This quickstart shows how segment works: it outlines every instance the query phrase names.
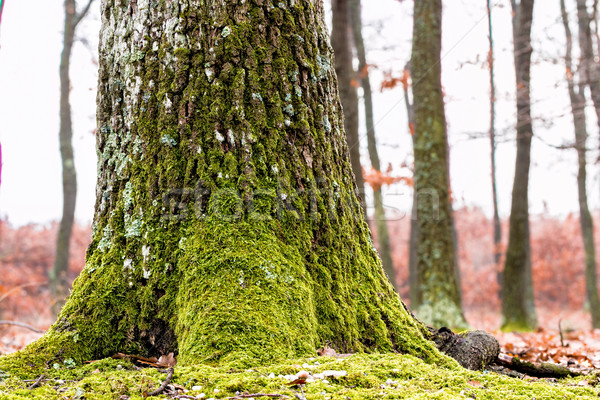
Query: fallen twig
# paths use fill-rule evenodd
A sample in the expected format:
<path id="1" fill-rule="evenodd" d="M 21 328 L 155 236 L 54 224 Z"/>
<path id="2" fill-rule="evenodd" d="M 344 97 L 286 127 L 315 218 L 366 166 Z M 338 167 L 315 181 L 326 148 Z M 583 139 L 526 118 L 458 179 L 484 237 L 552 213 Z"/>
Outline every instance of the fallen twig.
<path id="1" fill-rule="evenodd" d="M 167 376 L 165 380 L 161 385 L 160 387 L 153 391 L 149 393 L 148 392 L 148 396 L 155 396 L 161 394 L 165 389 L 170 382 L 171 379 L 174 373 L 174 369 L 175 368 L 171 367 L 167 370 Z"/>
<path id="2" fill-rule="evenodd" d="M 566 345 L 564 344 L 563 335 L 561 324 L 562 319 L 559 319 L 558 324 L 559 331 L 560 337 L 560 342 L 562 347 L 567 347 L 568 345 L 568 344 Z"/>
<path id="3" fill-rule="evenodd" d="M 8 325 L 17 326 L 31 330 L 37 333 L 45 333 L 45 331 L 39 329 L 27 324 L 15 321 L 0 320 L 0 325 Z"/>
<path id="4" fill-rule="evenodd" d="M 581 372 L 573 371 L 561 365 L 549 363 L 533 363 L 522 360 L 516 357 L 512 357 L 501 352 L 496 359 L 496 363 L 506 368 L 535 377 L 547 377 L 562 378 L 570 376 L 578 376 L 582 375 Z"/>
<path id="5" fill-rule="evenodd" d="M 34 383 L 29 386 L 28 390 L 31 390 L 39 386 L 43 378 L 44 378 L 45 374 L 41 374 L 35 381 Z"/>
<path id="6" fill-rule="evenodd" d="M 262 397 L 283 398 L 287 398 L 288 396 L 281 394 L 273 394 L 260 393 L 256 393 L 252 394 L 242 394 L 226 398 L 231 400 L 238 399 L 251 398 L 258 397 Z"/>

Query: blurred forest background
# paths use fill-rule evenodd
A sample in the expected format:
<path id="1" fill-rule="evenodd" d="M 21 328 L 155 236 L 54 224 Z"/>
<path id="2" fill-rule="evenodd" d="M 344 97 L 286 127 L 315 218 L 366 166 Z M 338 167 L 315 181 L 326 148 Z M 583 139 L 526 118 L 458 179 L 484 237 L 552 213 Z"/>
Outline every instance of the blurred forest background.
<path id="1" fill-rule="evenodd" d="M 593 99 L 600 50 L 598 1 L 574 0 L 556 1 L 538 3 L 533 14 L 533 31 L 528 45 L 533 49 L 531 78 L 533 141 L 529 223 L 531 272 L 538 325 L 547 330 L 571 331 L 594 337 L 586 284 L 586 251 L 582 234 L 577 181 L 582 155 L 588 170 L 586 179 L 595 242 L 592 247 L 600 249 L 599 129 Z M 513 31 L 516 1 L 444 1 L 442 81 L 448 128 L 451 191 L 462 310 L 470 327 L 497 331 L 502 323 L 502 278 L 508 239 L 517 125 Z M 353 8 L 361 9 L 358 1 L 335 2 L 328 19 L 342 34 L 332 38 L 334 50 L 339 44 L 349 52 L 345 59 L 336 48 L 336 62 L 346 59 L 347 65 L 337 65 L 341 94 L 354 91 L 355 106 L 344 105 L 346 120 L 354 120 L 355 141 L 350 152 L 365 182 L 364 200 L 375 243 L 400 295 L 410 305 L 411 245 L 414 252 L 412 207 L 413 191 L 413 143 L 411 57 L 413 2 L 388 0 L 364 2 L 357 21 Z M 12 352 L 41 335 L 29 328 L 47 329 L 54 320 L 53 304 L 60 302 L 50 284 L 56 264 L 58 235 L 62 205 L 61 164 L 58 142 L 60 93 L 53 87 L 47 88 L 41 106 L 56 117 L 40 120 L 46 124 L 37 134 L 54 138 L 49 143 L 39 138 L 42 149 L 18 149 L 14 118 L 25 118 L 9 105 L 20 103 L 4 91 L 19 86 L 19 81 L 7 82 L 18 67 L 4 67 L 13 52 L 0 49 L 1 137 L 4 154 L 4 171 L 0 199 L 0 301 L 0 353 Z M 72 92 L 75 157 L 79 188 L 76 220 L 66 248 L 68 257 L 62 277 L 69 286 L 84 266 L 86 248 L 90 240 L 94 176 L 93 141 L 94 77 L 99 20 L 99 1 L 67 0 L 49 29 L 60 30 L 51 39 L 59 44 L 56 61 L 66 45 L 73 46 L 74 59 L 66 92 Z M 52 189 L 40 191 L 40 187 L 30 183 L 19 162 L 32 162 L 31 158 L 42 159 L 58 177 L 44 178 Z M 574 81 L 583 100 L 587 143 L 575 140 L 569 92 Z M 0 42 L 17 43 L 6 36 L 18 32 L 19 8 L 8 4 L 2 16 Z M 580 22 L 585 11 L 592 55 L 586 61 L 585 44 L 578 39 L 587 32 Z M 34 67 L 46 74 L 59 76 L 56 64 L 40 63 Z M 346 22 L 335 19 L 340 2 L 348 6 Z M 373 102 L 374 114 L 369 128 L 368 102 Z M 565 55 L 568 40 L 573 41 L 572 55 Z M 564 27 L 570 24 L 572 39 L 566 39 Z M 39 140 L 25 131 L 26 140 Z M 75 20 L 69 26 L 64 15 Z M 496 170 L 493 184 L 491 164 Z M 596 270 L 600 259 L 596 250 Z M 47 171 L 36 171 L 42 178 Z M 11 321 L 29 326 L 10 325 Z M 67 32 L 73 35 L 68 43 Z"/>

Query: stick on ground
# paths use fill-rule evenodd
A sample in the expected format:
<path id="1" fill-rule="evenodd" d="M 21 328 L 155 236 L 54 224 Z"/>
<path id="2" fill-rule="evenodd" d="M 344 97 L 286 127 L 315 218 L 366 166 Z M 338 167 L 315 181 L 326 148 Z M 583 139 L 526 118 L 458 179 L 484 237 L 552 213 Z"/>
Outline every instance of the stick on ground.
<path id="1" fill-rule="evenodd" d="M 31 390 L 37 387 L 41 384 L 41 382 L 45 375 L 43 374 L 41 374 L 35 381 L 34 383 L 29 386 L 28 390 Z"/>
<path id="2" fill-rule="evenodd" d="M 174 369 L 175 368 L 171 367 L 167 370 L 167 376 L 165 380 L 161 385 L 160 387 L 153 391 L 149 393 L 148 392 L 148 396 L 155 396 L 161 394 L 165 389 L 169 383 L 174 373 Z"/>

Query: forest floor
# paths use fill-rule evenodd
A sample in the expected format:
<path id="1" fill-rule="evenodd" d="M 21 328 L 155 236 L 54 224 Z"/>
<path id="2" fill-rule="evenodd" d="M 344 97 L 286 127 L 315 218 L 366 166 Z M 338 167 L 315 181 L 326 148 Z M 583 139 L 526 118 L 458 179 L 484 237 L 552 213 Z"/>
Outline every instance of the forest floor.
<path id="1" fill-rule="evenodd" d="M 535 218 L 532 225 L 532 266 L 536 307 L 540 329 L 526 333 L 503 333 L 498 330 L 501 323 L 498 278 L 498 267 L 493 263 L 490 237 L 491 223 L 479 210 L 466 208 L 456 211 L 463 300 L 466 317 L 472 329 L 483 329 L 493 334 L 500 342 L 503 353 L 529 361 L 555 363 L 586 374 L 581 378 L 556 381 L 525 376 L 518 380 L 479 372 L 433 371 L 433 367 L 408 356 L 380 355 L 353 355 L 350 360 L 324 359 L 291 360 L 284 364 L 231 373 L 223 369 L 200 366 L 195 370 L 176 367 L 171 393 L 173 398 L 220 398 L 237 399 L 250 398 L 252 394 L 274 395 L 253 397 L 282 398 L 300 398 L 301 390 L 286 385 L 287 378 L 305 368 L 313 375 L 328 369 L 346 371 L 348 376 L 308 384 L 304 389 L 308 399 L 435 398 L 519 399 L 598 398 L 600 389 L 600 330 L 592 330 L 590 316 L 585 311 L 585 289 L 584 256 L 579 237 L 579 223 L 576 217 L 555 218 L 541 215 Z M 53 263 L 57 224 L 14 227 L 0 219 L 0 319 L 23 322 L 43 331 L 50 326 L 47 274 Z M 127 360 L 103 360 L 93 364 L 74 367 L 64 365 L 32 392 L 26 389 L 32 382 L 11 380 L 0 372 L 0 398 L 123 399 L 145 398 L 143 392 L 165 381 L 165 373 L 154 369 L 139 369 Z M 402 298 L 408 298 L 408 258 L 409 220 L 389 222 L 394 259 Z M 0 324 L 0 355 L 12 353 L 42 336 L 25 328 Z M 71 245 L 70 278 L 75 279 L 85 262 L 85 251 L 91 236 L 90 227 L 76 225 Z M 424 383 L 421 376 L 434 377 Z M 71 378 L 58 378 L 65 374 Z M 595 237 L 600 240 L 600 230 Z"/>
<path id="2" fill-rule="evenodd" d="M 538 310 L 540 328 L 533 332 L 502 332 L 498 330 L 501 320 L 501 315 L 489 311 L 479 310 L 465 313 L 472 328 L 486 330 L 492 334 L 498 339 L 503 353 L 516 356 L 524 360 L 537 363 L 542 362 L 555 363 L 585 373 L 600 369 L 600 330 L 590 329 L 591 321 L 588 313 L 578 311 L 560 312 L 545 310 Z M 0 325 L 0 354 L 8 354 L 16 351 L 42 336 L 42 333 L 37 333 L 22 327 L 16 326 Z M 51 321 L 47 317 L 36 320 L 26 319 L 20 321 L 42 330 L 48 329 Z"/>

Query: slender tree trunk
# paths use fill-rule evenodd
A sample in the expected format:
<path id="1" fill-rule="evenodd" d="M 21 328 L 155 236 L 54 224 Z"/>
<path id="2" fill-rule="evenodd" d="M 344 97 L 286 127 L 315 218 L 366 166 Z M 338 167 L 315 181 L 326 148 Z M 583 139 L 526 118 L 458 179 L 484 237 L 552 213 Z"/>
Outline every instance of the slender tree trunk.
<path id="1" fill-rule="evenodd" d="M 17 354 L 1 360 L 0 367 L 10 362 L 31 370 L 68 358 L 80 362 L 121 352 L 145 355 L 177 354 L 179 365 L 200 362 L 221 362 L 245 368 L 285 357 L 308 356 L 325 343 L 338 351 L 405 351 L 427 360 L 449 365 L 436 349 L 426 326 L 412 317 L 385 276 L 356 195 L 333 64 L 321 1 L 297 0 L 273 4 L 260 1 L 209 1 L 173 0 L 168 2 L 102 3 L 97 136 L 99 171 L 93 233 L 85 266 L 55 324 L 44 337 Z"/>
<path id="2" fill-rule="evenodd" d="M 591 29 L 591 18 L 587 8 L 586 0 L 577 0 L 578 33 L 578 37 L 580 53 L 580 64 L 579 62 L 580 73 L 583 83 L 589 87 L 594 108 L 597 119 L 598 130 L 600 133 L 600 66 L 594 58 L 599 55 L 594 53 L 593 43 Z M 593 11 L 595 15 L 597 8 L 597 4 L 595 1 Z M 597 44 L 599 52 L 600 50 L 600 42 Z M 598 21 L 594 21 L 596 25 Z"/>
<path id="3" fill-rule="evenodd" d="M 528 191 L 532 132 L 530 93 L 530 72 L 532 48 L 530 39 L 532 20 L 533 0 L 521 0 L 519 4 L 513 3 L 513 33 L 516 76 L 517 120 L 517 150 L 510 219 L 509 239 L 502 282 L 502 298 L 503 330 L 526 330 L 533 329 L 538 325 L 533 300 L 533 289 L 531 269 L 528 200 Z"/>
<path id="4" fill-rule="evenodd" d="M 420 287 L 418 283 L 417 258 L 418 230 L 419 229 L 417 215 L 417 193 L 415 188 L 413 188 L 413 199 L 411 208 L 409 246 L 409 281 L 410 299 L 411 307 L 421 303 L 420 296 Z M 415 125 L 414 116 L 414 108 L 410 98 L 409 87 L 408 81 L 413 73 L 409 61 L 404 68 L 404 72 L 405 78 L 402 83 L 403 87 L 405 105 L 407 113 L 408 125 L 409 132 L 413 143 L 413 151 L 414 149 L 414 129 Z"/>
<path id="5" fill-rule="evenodd" d="M 491 174 L 493 209 L 493 226 L 494 248 L 494 261 L 497 267 L 500 268 L 501 250 L 501 227 L 498 208 L 496 172 L 496 143 L 495 120 L 496 91 L 494 77 L 494 51 L 492 21 L 491 0 L 487 0 L 488 32 L 489 50 L 488 57 L 490 88 L 490 126 L 489 130 L 490 148 Z"/>
<path id="6" fill-rule="evenodd" d="M 368 152 L 373 170 L 381 171 L 380 161 L 377 149 L 373 108 L 372 93 L 366 58 L 366 53 L 362 33 L 361 6 L 360 0 L 350 0 L 350 8 L 351 22 L 353 29 L 353 37 L 359 63 L 359 76 L 363 92 L 365 111 L 365 118 L 367 134 Z M 373 186 L 374 195 L 375 225 L 377 236 L 379 252 L 382 262 L 383 267 L 390 280 L 396 289 L 398 289 L 398 284 L 395 270 L 393 262 L 387 223 L 383 202 L 382 190 L 380 186 Z"/>
<path id="7" fill-rule="evenodd" d="M 354 175 L 362 206 L 366 216 L 365 190 L 364 181 L 360 159 L 360 147 L 358 121 L 358 97 L 355 82 L 355 73 L 352 62 L 352 49 L 350 15 L 349 0 L 332 0 L 332 16 L 333 14 L 331 41 L 335 57 L 335 69 L 338 79 L 339 94 L 342 103 L 344 119 L 344 126 Z"/>
<path id="8" fill-rule="evenodd" d="M 414 148 L 415 168 L 415 188 L 417 195 L 417 215 L 419 227 L 417 255 L 417 275 L 421 292 L 420 303 L 413 306 L 419 317 L 430 324 L 457 327 L 466 326 L 461 304 L 459 282 L 456 265 L 449 187 L 447 131 L 441 85 L 441 69 L 440 65 L 442 8 L 441 0 L 423 0 L 415 2 L 412 58 L 414 110 L 415 120 Z"/>
<path id="9" fill-rule="evenodd" d="M 580 73 L 584 84 L 590 88 L 591 95 L 598 122 L 599 130 L 600 128 L 600 67 L 595 60 L 591 30 L 591 19 L 587 9 L 585 0 L 577 0 L 577 6 L 578 26 L 579 30 L 578 34 L 580 53 Z"/>
<path id="10" fill-rule="evenodd" d="M 575 145 L 578 156 L 578 173 L 577 177 L 580 214 L 580 222 L 585 254 L 586 288 L 592 321 L 593 330 L 600 328 L 600 302 L 598 294 L 594 238 L 594 231 L 593 222 L 588 205 L 586 185 L 586 154 L 587 130 L 585 112 L 585 83 L 576 88 L 574 81 L 572 59 L 572 36 L 564 0 L 560 0 L 561 14 L 567 42 L 565 59 L 567 74 L 568 89 L 573 118 L 575 137 Z"/>
<path id="11" fill-rule="evenodd" d="M 70 249 L 70 243 L 76 203 L 77 187 L 77 182 L 72 143 L 72 128 L 70 98 L 70 88 L 71 84 L 69 73 L 70 60 L 75 34 L 76 5 L 75 0 L 65 0 L 65 17 L 63 37 L 63 48 L 61 56 L 59 72 L 60 76 L 60 121 L 59 138 L 62 166 L 63 206 L 62 217 L 59 228 L 56 249 L 56 256 L 53 268 L 49 274 L 49 283 L 51 294 L 51 313 L 56 316 L 64 304 L 69 288 L 68 272 Z"/>

